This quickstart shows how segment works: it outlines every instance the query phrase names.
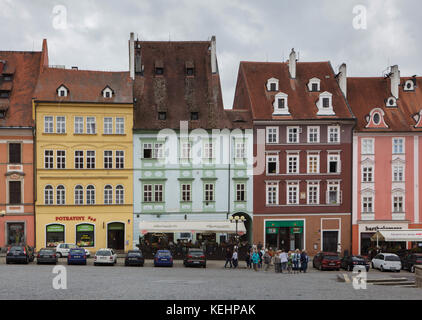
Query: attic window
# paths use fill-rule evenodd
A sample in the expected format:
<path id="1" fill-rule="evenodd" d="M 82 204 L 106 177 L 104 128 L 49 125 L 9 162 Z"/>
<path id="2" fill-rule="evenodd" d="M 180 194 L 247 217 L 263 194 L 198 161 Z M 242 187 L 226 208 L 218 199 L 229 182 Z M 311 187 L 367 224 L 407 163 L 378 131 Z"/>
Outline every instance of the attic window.
<path id="1" fill-rule="evenodd" d="M 397 106 L 397 102 L 395 97 L 391 97 L 387 99 L 386 104 L 387 107 L 395 107 Z"/>
<path id="2" fill-rule="evenodd" d="M 320 79 L 316 78 L 313 78 L 309 80 L 308 85 L 308 90 L 312 92 L 319 92 L 320 90 Z"/>
<path id="3" fill-rule="evenodd" d="M 107 86 L 102 92 L 104 98 L 111 98 L 113 95 L 113 90 L 109 87 Z"/>
<path id="4" fill-rule="evenodd" d="M 57 93 L 59 97 L 66 97 L 68 93 L 68 91 L 66 87 L 62 85 L 63 86 L 61 86 L 57 89 Z"/>
<path id="5" fill-rule="evenodd" d="M 330 98 L 323 98 L 322 100 L 323 108 L 329 108 L 330 106 Z"/>
<path id="6" fill-rule="evenodd" d="M 166 120 L 166 112 L 159 112 L 158 115 L 158 119 L 161 120 Z"/>
<path id="7" fill-rule="evenodd" d="M 407 80 L 404 85 L 404 91 L 414 91 L 414 89 L 415 85 L 413 80 Z"/>
<path id="8" fill-rule="evenodd" d="M 335 115 L 333 108 L 332 101 L 332 94 L 328 92 L 324 92 L 320 94 L 319 99 L 316 104 L 318 109 L 317 115 Z"/>
<path id="9" fill-rule="evenodd" d="M 379 125 L 381 120 L 381 117 L 379 113 L 377 112 L 376 111 L 373 115 L 373 121 L 375 125 Z"/>
<path id="10" fill-rule="evenodd" d="M 267 90 L 268 91 L 278 91 L 279 89 L 279 80 L 274 78 L 271 78 L 267 80 L 267 86 L 266 84 Z"/>
<path id="11" fill-rule="evenodd" d="M 281 92 L 275 95 L 275 99 L 273 104 L 274 110 L 273 115 L 290 115 L 288 107 L 288 95 L 284 93 Z"/>
<path id="12" fill-rule="evenodd" d="M 199 113 L 197 112 L 191 112 L 191 120 L 198 120 L 199 118 Z"/>

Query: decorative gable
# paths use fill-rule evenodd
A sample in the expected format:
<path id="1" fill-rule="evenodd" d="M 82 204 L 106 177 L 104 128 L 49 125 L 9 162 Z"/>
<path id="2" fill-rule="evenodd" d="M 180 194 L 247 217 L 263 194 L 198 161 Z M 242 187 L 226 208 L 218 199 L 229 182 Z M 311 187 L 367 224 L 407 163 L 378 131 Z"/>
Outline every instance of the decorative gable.
<path id="1" fill-rule="evenodd" d="M 101 91 L 103 92 L 101 92 L 104 98 L 112 98 L 112 97 L 114 93 L 114 92 L 108 85 Z"/>
<path id="2" fill-rule="evenodd" d="M 414 128 L 418 129 L 422 129 L 422 110 L 420 110 L 419 113 L 415 114 L 413 117 L 414 121 L 415 119 L 416 125 L 415 123 Z"/>
<path id="3" fill-rule="evenodd" d="M 406 81 L 403 87 L 404 89 L 404 91 L 414 91 L 415 89 L 415 79 L 410 79 Z"/>
<path id="4" fill-rule="evenodd" d="M 324 92 L 319 95 L 319 98 L 316 104 L 316 105 L 318 109 L 317 116 L 324 115 L 335 115 L 335 113 L 333 109 L 332 100 L 332 94 L 328 92 Z"/>
<path id="5" fill-rule="evenodd" d="M 385 123 L 384 118 L 385 113 L 384 112 L 381 108 L 373 108 L 370 113 L 366 118 L 367 124 L 365 127 L 366 128 L 376 129 L 381 128 L 389 128 L 389 126 Z"/>

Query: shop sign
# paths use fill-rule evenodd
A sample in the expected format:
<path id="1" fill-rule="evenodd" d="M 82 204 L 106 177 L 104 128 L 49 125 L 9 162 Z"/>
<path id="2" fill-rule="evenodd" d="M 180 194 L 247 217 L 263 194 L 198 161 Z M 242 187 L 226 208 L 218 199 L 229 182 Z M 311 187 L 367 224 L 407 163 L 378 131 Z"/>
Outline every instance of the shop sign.
<path id="1" fill-rule="evenodd" d="M 277 228 L 267 228 L 267 234 L 276 234 L 277 232 Z"/>
<path id="2" fill-rule="evenodd" d="M 51 226 L 47 226 L 47 232 L 64 232 L 64 226 L 60 225 L 49 225 Z"/>
<path id="3" fill-rule="evenodd" d="M 302 233 L 303 229 L 304 228 L 298 227 L 294 227 L 290 229 L 290 233 Z"/>
<path id="4" fill-rule="evenodd" d="M 55 221 L 91 221 L 95 222 L 96 220 L 97 219 L 90 216 L 87 217 L 83 216 L 56 216 L 55 219 Z"/>
<path id="5" fill-rule="evenodd" d="M 77 231 L 80 232 L 90 232 L 94 231 L 94 226 L 92 225 L 78 225 L 77 227 Z"/>
<path id="6" fill-rule="evenodd" d="M 385 230 L 385 231 L 390 230 L 388 231 L 401 230 L 405 229 L 401 226 L 388 226 L 382 225 L 384 226 L 365 226 L 365 231 L 368 232 L 375 232 Z"/>

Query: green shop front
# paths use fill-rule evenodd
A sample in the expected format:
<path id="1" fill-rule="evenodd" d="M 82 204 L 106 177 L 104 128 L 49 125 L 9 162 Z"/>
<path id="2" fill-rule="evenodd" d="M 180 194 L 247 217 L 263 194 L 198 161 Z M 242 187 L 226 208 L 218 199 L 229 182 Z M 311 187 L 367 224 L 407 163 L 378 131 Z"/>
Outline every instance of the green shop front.
<path id="1" fill-rule="evenodd" d="M 304 249 L 304 220 L 275 220 L 273 221 L 265 221 L 265 242 L 267 247 L 282 249 L 287 250 Z"/>

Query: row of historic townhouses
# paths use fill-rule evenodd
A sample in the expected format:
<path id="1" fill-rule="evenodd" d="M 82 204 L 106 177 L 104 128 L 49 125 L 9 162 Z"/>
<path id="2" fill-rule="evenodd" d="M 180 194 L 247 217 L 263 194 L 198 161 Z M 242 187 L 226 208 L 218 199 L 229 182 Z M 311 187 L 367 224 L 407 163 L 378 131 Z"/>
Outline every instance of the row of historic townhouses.
<path id="1" fill-rule="evenodd" d="M 249 174 L 252 160 L 252 135 L 249 111 L 224 111 L 217 62 L 215 37 L 210 41 L 166 42 L 134 41 L 133 34 L 129 42 L 130 60 L 130 71 L 134 76 L 134 183 L 134 247 L 148 242 L 153 245 L 160 241 L 172 242 L 187 241 L 194 243 L 220 243 L 237 234 L 245 239 L 251 234 L 252 222 L 252 178 Z M 236 223 L 230 221 L 231 216 L 245 217 Z M 237 156 L 236 163 L 231 161 Z"/>
<path id="2" fill-rule="evenodd" d="M 47 45 L 44 39 L 41 52 L 30 52 L 0 51 L 0 190 L 0 248 L 12 245 L 26 244 L 34 247 L 34 200 L 33 196 L 34 180 L 33 162 L 34 158 L 33 151 L 33 129 L 34 123 L 31 116 L 32 104 L 32 97 L 40 70 L 48 63 Z"/>
<path id="3" fill-rule="evenodd" d="M 422 173 L 421 161 L 422 151 L 422 77 L 400 77 L 399 67 L 395 65 L 382 77 L 360 78 L 347 78 L 347 97 L 354 114 L 357 118 L 357 125 L 354 131 L 353 142 L 353 253 L 366 255 L 378 246 L 383 250 L 396 250 L 409 249 L 422 244 L 422 233 L 411 229 L 422 229 L 420 214 L 422 207 L 421 201 L 422 197 L 421 191 Z"/>
<path id="4" fill-rule="evenodd" d="M 329 62 L 297 62 L 296 54 L 293 49 L 287 62 L 240 62 L 237 84 L 233 109 L 248 109 L 252 111 L 254 134 L 254 155 L 257 159 L 254 170 L 253 187 L 254 206 L 253 241 L 269 247 L 287 250 L 304 249 L 312 256 L 319 251 L 351 252 L 351 173 L 352 131 L 355 119 L 346 101 L 344 92 L 345 66 L 343 65 L 340 73 L 336 76 Z"/>
<path id="5" fill-rule="evenodd" d="M 36 180 L 35 201 L 36 223 L 36 249 L 55 246 L 60 243 L 72 243 L 94 252 L 101 248 L 111 248 L 121 251 L 127 251 L 132 247 L 133 227 L 133 142 L 132 137 L 133 115 L 133 82 L 128 72 L 108 72 L 79 70 L 75 67 L 68 69 L 53 67 L 45 68 L 40 75 L 34 95 L 33 114 L 36 125 L 35 135 L 36 147 Z"/>

